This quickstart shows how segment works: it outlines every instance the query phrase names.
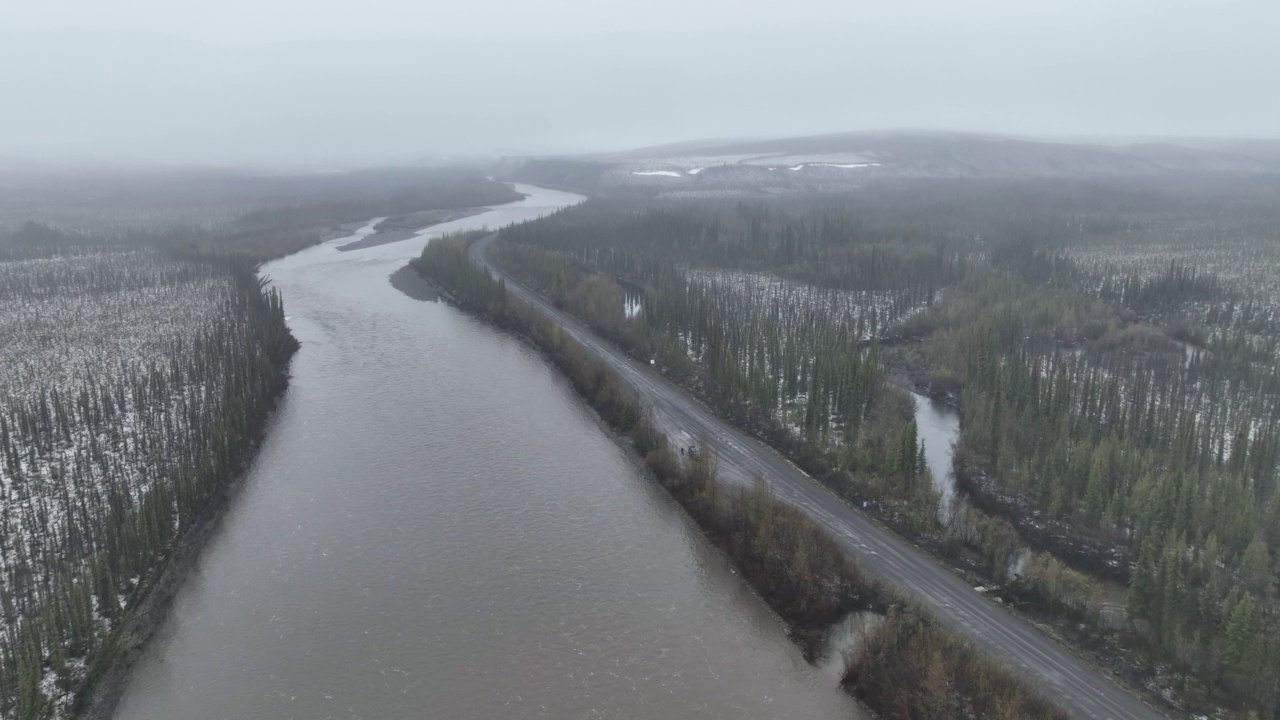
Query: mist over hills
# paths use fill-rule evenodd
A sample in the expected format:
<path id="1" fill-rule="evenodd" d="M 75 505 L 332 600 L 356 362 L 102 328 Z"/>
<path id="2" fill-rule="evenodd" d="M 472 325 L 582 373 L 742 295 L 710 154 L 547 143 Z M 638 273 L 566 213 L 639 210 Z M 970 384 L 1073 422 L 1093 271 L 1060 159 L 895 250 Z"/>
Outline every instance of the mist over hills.
<path id="1" fill-rule="evenodd" d="M 425 157 L 408 154 L 400 165 L 348 170 L 54 162 L 0 160 L 0 226 L 14 227 L 30 219 L 74 228 L 77 217 L 109 205 L 122 224 L 201 224 L 215 207 L 219 216 L 235 216 L 266 204 L 329 203 L 401 196 L 406 204 L 425 189 L 466 177 L 472 183 L 485 177 L 596 194 L 635 192 L 662 197 L 756 197 L 799 192 L 842 192 L 869 182 L 929 179 L 1064 177 L 1118 180 L 1126 177 L 1209 178 L 1280 175 L 1280 140 L 1199 138 L 1063 140 L 942 131 L 887 130 L 796 137 L 705 139 L 596 154 Z"/>
<path id="2" fill-rule="evenodd" d="M 770 139 L 719 139 L 692 141 L 604 154 L 506 159 L 501 167 L 505 177 L 587 191 L 640 188 L 676 195 L 768 192 L 782 192 L 798 189 L 832 189 L 876 179 L 912 178 L 1108 177 L 1215 173 L 1280 174 L 1280 141 L 1265 139 L 1182 139 L 1115 141 L 1054 140 L 956 132 L 878 131 Z"/>

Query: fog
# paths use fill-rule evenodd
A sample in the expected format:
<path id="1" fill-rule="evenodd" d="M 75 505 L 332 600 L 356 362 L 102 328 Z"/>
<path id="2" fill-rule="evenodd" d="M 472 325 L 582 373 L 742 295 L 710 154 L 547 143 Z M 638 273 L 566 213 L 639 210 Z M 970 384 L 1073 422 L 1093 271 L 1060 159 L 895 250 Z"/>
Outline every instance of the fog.
<path id="1" fill-rule="evenodd" d="M 166 0 L 73 1 L 8 4 L 0 15 L 0 85 L 6 104 L 0 119 L 0 157 L 309 165 L 411 161 L 445 154 L 591 152 L 705 137 L 790 135 L 878 128 L 954 129 L 1040 136 L 1274 136 L 1280 133 L 1280 95 L 1273 90 L 1280 59 L 1280 4 L 1270 0 L 1074 0 L 1062 2 L 909 0 L 899 2 L 700 0 L 414 2 L 403 0 L 174 3 Z"/>

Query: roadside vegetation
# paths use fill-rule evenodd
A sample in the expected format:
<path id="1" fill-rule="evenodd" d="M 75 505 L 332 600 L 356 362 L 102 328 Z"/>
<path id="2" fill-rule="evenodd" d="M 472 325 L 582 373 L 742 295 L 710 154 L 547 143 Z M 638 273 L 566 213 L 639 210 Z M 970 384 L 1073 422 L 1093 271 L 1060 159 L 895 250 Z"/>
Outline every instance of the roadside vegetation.
<path id="1" fill-rule="evenodd" d="M 722 414 L 792 457 L 797 463 L 852 501 L 874 501 L 885 519 L 905 527 L 922 527 L 930 523 L 938 499 L 924 464 L 909 396 L 892 390 L 879 360 L 878 333 L 897 309 L 911 306 L 909 290 L 902 293 L 821 290 L 791 282 L 769 282 L 743 273 L 689 272 L 670 259 L 632 258 L 621 251 L 604 255 L 599 269 L 576 254 L 545 249 L 523 234 L 542 232 L 563 242 L 566 235 L 555 229 L 540 230 L 532 223 L 505 229 L 493 252 L 498 263 L 643 361 L 653 360 L 667 375 L 717 408 Z M 618 278 L 640 289 L 642 309 L 630 319 L 624 313 L 625 292 Z M 562 223 L 565 212 L 551 218 Z"/>
<path id="2" fill-rule="evenodd" d="M 999 662 L 943 629 L 928 611 L 863 572 L 855 560 L 843 552 L 833 537 L 799 510 L 775 497 L 762 479 L 749 488 L 728 487 L 717 479 L 717 457 L 709 450 L 679 456 L 610 368 L 566 335 L 534 307 L 508 293 L 504 284 L 470 262 L 466 251 L 478 232 L 434 239 L 412 266 L 438 284 L 457 304 L 530 341 L 564 372 L 575 388 L 613 429 L 626 434 L 657 480 L 675 497 L 790 628 L 793 637 L 808 657 L 815 657 L 824 634 L 849 613 L 868 610 L 885 613 L 886 621 L 873 631 L 849 660 L 843 686 L 883 717 L 891 719 L 974 717 L 1066 720 L 1068 714 Z M 914 450 L 909 461 L 916 468 Z"/>
<path id="3" fill-rule="evenodd" d="M 1214 709 L 1273 718 L 1280 710 L 1280 605 L 1277 594 L 1280 493 L 1276 492 L 1280 442 L 1280 285 L 1273 272 L 1280 257 L 1280 198 L 1273 183 L 1244 176 L 1171 176 L 1114 180 L 928 181 L 869 184 L 853 195 L 792 197 L 765 202 L 598 200 L 502 231 L 493 256 L 509 271 L 622 347 L 708 401 L 724 416 L 786 454 L 819 480 L 988 586 L 999 596 L 1046 621 L 1112 669 L 1180 710 Z M 911 400 L 893 384 L 913 384 L 959 407 L 963 420 L 954 466 L 964 497 L 952 516 L 939 516 L 911 418 Z"/>

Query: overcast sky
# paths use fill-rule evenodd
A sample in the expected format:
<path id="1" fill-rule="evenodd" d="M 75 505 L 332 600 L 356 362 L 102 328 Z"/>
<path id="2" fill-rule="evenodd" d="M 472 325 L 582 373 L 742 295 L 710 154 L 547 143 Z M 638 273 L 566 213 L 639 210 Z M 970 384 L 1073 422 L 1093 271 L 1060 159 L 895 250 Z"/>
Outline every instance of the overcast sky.
<path id="1" fill-rule="evenodd" d="M 0 156 L 242 164 L 387 162 L 440 153 L 599 151 L 706 137 L 770 136 L 903 127 L 1061 136 L 1280 136 L 1280 1 L 1274 0 L 767 0 L 346 0 L 49 0 L 41 2 L 0 1 Z"/>

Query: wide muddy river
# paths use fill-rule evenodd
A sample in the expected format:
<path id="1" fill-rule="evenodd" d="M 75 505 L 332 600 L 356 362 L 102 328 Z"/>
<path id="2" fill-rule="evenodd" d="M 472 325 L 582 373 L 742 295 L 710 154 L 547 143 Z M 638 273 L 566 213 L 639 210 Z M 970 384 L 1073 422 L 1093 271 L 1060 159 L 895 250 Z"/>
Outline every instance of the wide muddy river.
<path id="1" fill-rule="evenodd" d="M 806 665 L 780 625 L 668 497 L 641 473 L 554 370 L 532 350 L 443 303 L 419 302 L 394 289 L 387 278 L 441 231 L 502 225 L 538 216 L 581 199 L 573 195 L 519 185 L 528 198 L 394 244 L 339 253 L 340 239 L 270 264 L 263 270 L 283 292 L 292 329 L 303 345 L 292 364 L 292 381 L 245 485 L 132 675 L 116 716 L 125 720 L 229 718 L 859 718 L 863 711 L 839 690 L 835 672 Z"/>

